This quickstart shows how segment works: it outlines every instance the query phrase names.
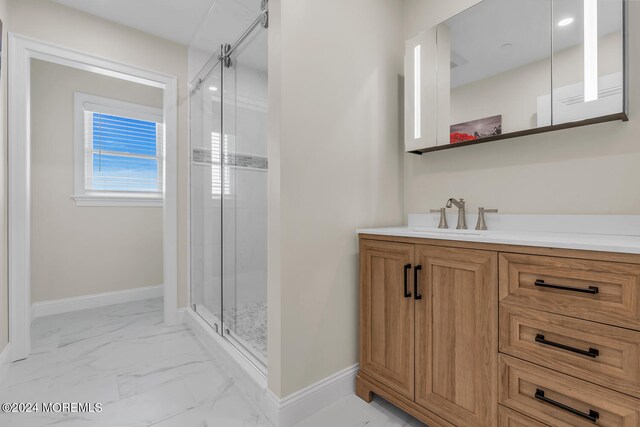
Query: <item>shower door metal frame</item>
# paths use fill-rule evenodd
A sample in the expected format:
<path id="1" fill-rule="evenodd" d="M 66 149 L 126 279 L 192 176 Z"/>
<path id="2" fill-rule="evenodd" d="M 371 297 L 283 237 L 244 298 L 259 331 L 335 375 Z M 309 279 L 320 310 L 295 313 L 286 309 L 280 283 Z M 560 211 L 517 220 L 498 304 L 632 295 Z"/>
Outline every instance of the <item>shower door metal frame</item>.
<path id="1" fill-rule="evenodd" d="M 191 130 L 192 117 L 191 102 L 192 96 L 200 90 L 202 84 L 218 69 L 221 74 L 221 80 L 223 74 L 221 63 L 223 45 L 210 57 L 191 83 L 189 85 L 189 104 L 188 102 L 189 130 L 189 153 L 188 182 L 189 188 L 187 205 L 189 209 L 188 216 L 188 236 L 189 240 L 188 249 L 188 284 L 189 290 L 188 294 L 189 306 L 203 321 L 209 325 L 216 334 L 223 336 L 222 332 L 223 328 L 222 311 L 223 307 L 222 300 L 223 295 L 222 262 L 221 267 L 220 289 L 221 287 L 220 319 L 216 322 L 216 315 L 212 313 L 203 305 L 207 312 L 198 311 L 196 305 L 193 300 L 193 282 L 192 278 L 193 266 L 192 241 L 192 193 L 193 157 L 192 128 Z M 222 97 L 221 100 L 221 121 L 220 128 L 221 140 L 223 136 L 223 118 Z M 220 153 L 220 171 L 222 178 L 223 172 L 223 162 L 222 153 Z M 222 215 L 223 194 L 221 194 L 221 202 L 220 207 Z M 222 79 L 221 81 L 221 95 L 223 91 Z M 220 151 L 222 151 L 222 142 L 220 145 Z M 220 246 L 222 246 L 222 235 L 221 237 Z M 221 181 L 222 189 L 224 184 Z M 222 228 L 222 219 L 220 223 Z M 204 75 L 200 76 L 204 71 Z"/>

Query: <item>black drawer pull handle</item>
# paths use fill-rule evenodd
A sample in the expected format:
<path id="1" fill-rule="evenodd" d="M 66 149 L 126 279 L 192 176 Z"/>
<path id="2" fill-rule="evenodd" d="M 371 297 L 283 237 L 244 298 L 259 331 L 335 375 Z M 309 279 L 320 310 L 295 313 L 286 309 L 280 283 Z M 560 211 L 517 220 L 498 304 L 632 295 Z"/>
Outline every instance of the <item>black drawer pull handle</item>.
<path id="1" fill-rule="evenodd" d="M 590 286 L 586 289 L 569 287 L 560 285 L 546 284 L 544 280 L 539 279 L 535 281 L 535 286 L 563 290 L 582 293 L 595 294 L 599 293 L 599 288 L 594 286 Z"/>
<path id="2" fill-rule="evenodd" d="M 535 397 L 536 399 L 551 405 L 575 415 L 588 420 L 594 423 L 598 420 L 599 416 L 599 412 L 590 409 L 588 414 L 584 413 L 566 405 L 548 398 L 545 395 L 544 390 L 536 389 Z"/>
<path id="3" fill-rule="evenodd" d="M 599 349 L 589 348 L 589 350 L 584 350 L 559 343 L 554 342 L 546 340 L 544 335 L 538 333 L 535 338 L 536 342 L 547 345 L 553 347 L 565 350 L 582 355 L 593 358 L 599 357 Z"/>
<path id="4" fill-rule="evenodd" d="M 419 273 L 422 269 L 421 265 L 419 265 L 414 268 L 414 299 L 417 300 L 421 300 L 423 295 L 419 294 Z"/>
<path id="5" fill-rule="evenodd" d="M 408 270 L 411 269 L 411 264 L 408 264 L 404 265 L 404 297 L 406 298 L 410 298 L 411 294 L 408 290 Z"/>

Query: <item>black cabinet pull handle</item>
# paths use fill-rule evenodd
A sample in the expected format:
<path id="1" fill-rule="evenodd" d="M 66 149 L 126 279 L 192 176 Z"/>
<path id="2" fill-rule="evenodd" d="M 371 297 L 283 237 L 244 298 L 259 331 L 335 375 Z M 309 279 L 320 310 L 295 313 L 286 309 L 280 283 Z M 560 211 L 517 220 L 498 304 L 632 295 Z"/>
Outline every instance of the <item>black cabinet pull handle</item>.
<path id="1" fill-rule="evenodd" d="M 575 292 L 592 294 L 596 294 L 599 292 L 599 288 L 594 286 L 590 286 L 586 289 L 569 287 L 560 285 L 547 284 L 544 280 L 536 280 L 534 285 L 539 287 L 543 287 L 562 290 L 570 291 Z"/>
<path id="2" fill-rule="evenodd" d="M 599 357 L 599 349 L 589 348 L 589 350 L 584 350 L 566 345 L 546 340 L 544 335 L 540 334 L 536 334 L 535 341 L 542 344 L 561 349 L 565 350 L 582 355 L 593 358 Z"/>
<path id="3" fill-rule="evenodd" d="M 423 295 L 419 294 L 419 273 L 422 269 L 421 265 L 417 265 L 414 269 L 414 299 L 417 300 L 421 300 Z"/>
<path id="4" fill-rule="evenodd" d="M 536 399 L 575 415 L 588 420 L 594 423 L 598 420 L 599 416 L 599 412 L 590 409 L 588 414 L 575 409 L 571 407 L 561 403 L 553 400 L 546 397 L 544 391 L 536 388 L 535 399 Z"/>
<path id="5" fill-rule="evenodd" d="M 405 298 L 409 298 L 413 295 L 408 291 L 408 270 L 411 269 L 411 264 L 407 264 L 405 265 L 404 266 L 404 296 Z"/>

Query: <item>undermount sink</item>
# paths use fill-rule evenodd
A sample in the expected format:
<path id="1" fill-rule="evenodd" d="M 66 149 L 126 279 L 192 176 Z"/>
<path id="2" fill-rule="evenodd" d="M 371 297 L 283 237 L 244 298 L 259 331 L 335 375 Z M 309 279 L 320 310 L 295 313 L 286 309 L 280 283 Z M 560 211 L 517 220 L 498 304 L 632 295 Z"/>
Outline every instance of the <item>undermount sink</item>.
<path id="1" fill-rule="evenodd" d="M 486 233 L 481 231 L 476 230 L 454 229 L 444 229 L 425 227 L 412 227 L 408 229 L 413 232 L 423 233 L 428 234 L 447 235 L 466 236 L 480 236 Z"/>

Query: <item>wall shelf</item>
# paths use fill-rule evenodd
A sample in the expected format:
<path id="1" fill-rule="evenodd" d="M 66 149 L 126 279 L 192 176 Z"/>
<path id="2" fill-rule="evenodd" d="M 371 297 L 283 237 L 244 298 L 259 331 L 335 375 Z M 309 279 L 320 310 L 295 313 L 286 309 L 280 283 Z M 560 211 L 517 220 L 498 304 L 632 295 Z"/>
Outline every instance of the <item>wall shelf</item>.
<path id="1" fill-rule="evenodd" d="M 409 151 L 409 153 L 421 155 L 425 153 L 475 145 L 495 141 L 520 137 L 554 131 L 613 121 L 629 121 L 628 115 L 624 112 L 583 120 L 536 128 L 487 137 L 481 139 L 425 148 L 424 149 Z"/>

